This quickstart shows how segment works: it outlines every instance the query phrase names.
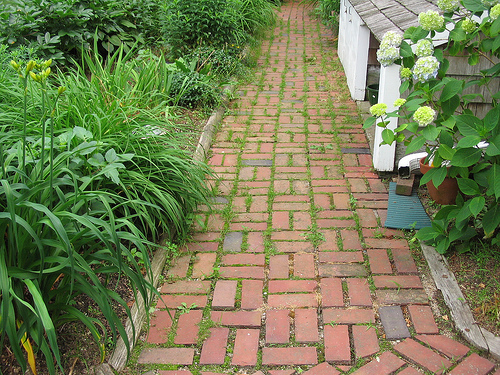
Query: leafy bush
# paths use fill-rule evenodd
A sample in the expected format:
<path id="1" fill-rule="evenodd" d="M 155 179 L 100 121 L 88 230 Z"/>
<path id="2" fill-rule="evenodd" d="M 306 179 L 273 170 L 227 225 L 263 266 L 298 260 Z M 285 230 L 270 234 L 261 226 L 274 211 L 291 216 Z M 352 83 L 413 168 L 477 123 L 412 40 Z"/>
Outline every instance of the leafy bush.
<path id="1" fill-rule="evenodd" d="M 231 46 L 234 48 L 216 49 L 209 47 L 201 47 L 182 57 L 187 61 L 197 61 L 196 72 L 208 66 L 210 69 L 210 73 L 220 80 L 227 80 L 229 77 L 242 74 L 244 70 L 244 66 L 241 58 L 242 50 L 239 46 Z"/>
<path id="2" fill-rule="evenodd" d="M 386 34 L 377 55 L 383 65 L 398 63 L 402 65 L 401 76 L 403 81 L 399 92 L 411 91 L 407 98 L 393 105 L 399 109 L 386 114 L 387 105 L 382 102 L 372 107 L 372 114 L 381 119 L 378 125 L 385 128 L 382 133 L 384 143 L 390 144 L 395 141 L 406 141 L 408 154 L 425 146 L 434 168 L 421 179 L 422 184 L 431 181 L 438 187 L 447 175 L 456 176 L 461 194 L 454 205 L 445 206 L 435 215 L 431 227 L 420 230 L 417 237 L 436 246 L 437 252 L 444 253 L 453 245 L 466 252 L 470 248 L 469 241 L 473 238 L 482 238 L 496 244 L 500 242 L 500 110 L 498 103 L 500 93 L 492 90 L 494 81 L 499 82 L 500 64 L 494 59 L 500 57 L 500 5 L 491 6 L 488 1 L 472 0 L 463 3 L 464 9 L 458 8 L 458 2 L 442 2 L 444 16 L 434 12 L 422 13 L 419 17 L 420 26 L 409 28 L 404 35 Z M 476 65 L 481 58 L 488 62 L 490 68 L 480 71 L 482 78 L 468 81 L 445 76 L 450 64 L 442 50 L 433 48 L 430 38 L 446 30 L 450 30 L 446 52 L 453 56 L 465 56 L 471 66 Z M 492 109 L 482 118 L 478 118 L 467 106 L 478 94 L 473 94 L 485 88 L 492 94 Z M 407 121 L 394 130 L 387 128 L 387 117 L 399 116 Z M 365 128 L 373 124 L 376 120 L 374 116 L 365 123 Z"/>
<path id="3" fill-rule="evenodd" d="M 166 40 L 171 48 L 171 52 L 174 57 L 178 57 L 201 45 L 208 45 L 217 48 L 221 48 L 228 44 L 236 44 L 241 45 L 247 40 L 248 36 L 240 25 L 240 18 L 237 12 L 236 4 L 237 0 L 194 0 L 190 1 L 176 0 L 165 2 L 165 10 L 166 18 L 162 29 Z"/>
<path id="4" fill-rule="evenodd" d="M 14 0 L 4 3 L 0 15 L 0 42 L 15 47 L 22 45 L 34 48 L 39 56 L 65 62 L 77 57 L 82 49 L 86 50 L 91 46 L 93 37 L 96 32 L 100 42 L 101 53 L 111 52 L 118 46 L 123 45 L 126 49 L 137 43 L 142 44 L 158 37 L 159 23 L 159 4 L 153 0 L 144 1 L 136 0 L 119 1 L 113 0 L 101 0 L 89 2 L 80 0 L 74 1 L 69 0 L 53 2 L 41 0 Z"/>
<path id="5" fill-rule="evenodd" d="M 89 328 L 104 358 L 106 331 L 104 323 L 89 317 L 74 306 L 77 296 L 85 295 L 99 307 L 113 336 L 120 335 L 129 346 L 123 325 L 115 310 L 117 304 L 130 316 L 130 308 L 107 281 L 113 275 L 126 279 L 145 300 L 147 306 L 154 289 L 144 278 L 142 272 L 151 273 L 149 260 L 153 239 L 163 232 L 174 229 L 181 235 L 187 234 L 192 213 L 198 203 L 206 204 L 209 191 L 203 179 L 209 171 L 207 166 L 192 162 L 187 131 L 165 120 L 168 96 L 157 90 L 165 88 L 163 78 L 171 76 L 165 71 L 157 72 L 157 80 L 145 83 L 140 78 L 151 77 L 156 68 L 169 65 L 152 59 L 134 60 L 120 49 L 104 65 L 97 57 L 87 60 L 86 70 L 92 72 L 89 80 L 83 69 L 57 77 L 60 84 L 54 87 L 50 81 L 50 60 L 40 65 L 30 61 L 27 65 L 12 63 L 12 74 L 0 69 L 0 112 L 0 232 L 4 239 L 0 246 L 0 348 L 8 340 L 10 348 L 24 371 L 28 365 L 33 368 L 35 353 L 42 352 L 50 374 L 56 373 L 56 366 L 62 369 L 61 356 L 57 341 L 57 328 L 69 321 L 78 320 Z"/>

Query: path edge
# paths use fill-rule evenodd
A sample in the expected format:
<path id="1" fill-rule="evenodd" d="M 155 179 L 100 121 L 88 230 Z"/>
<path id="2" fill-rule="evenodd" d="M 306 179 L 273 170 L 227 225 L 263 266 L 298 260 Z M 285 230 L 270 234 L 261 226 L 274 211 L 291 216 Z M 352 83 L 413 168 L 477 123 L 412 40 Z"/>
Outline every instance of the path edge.
<path id="1" fill-rule="evenodd" d="M 214 136 L 226 110 L 226 108 L 234 93 L 237 85 L 231 85 L 223 87 L 223 93 L 219 107 L 213 112 L 205 124 L 193 156 L 194 162 L 202 162 L 206 159 L 212 143 Z M 113 370 L 120 371 L 125 368 L 128 359 L 126 346 L 124 341 L 121 336 L 118 339 L 115 349 L 108 362 L 96 366 L 94 370 L 95 375 L 114 375 Z M 139 294 L 136 303 L 132 306 L 131 311 L 132 321 L 128 317 L 125 323 L 125 327 L 129 341 L 132 341 L 133 331 L 132 327 L 136 327 L 136 334 L 131 347 L 131 351 L 135 346 L 140 335 L 146 317 L 144 301 Z M 164 268 L 168 255 L 165 246 L 161 246 L 156 252 L 151 263 L 152 267 L 152 283 L 154 288 L 157 288 L 160 276 Z M 159 242 L 162 244 L 168 243 L 171 237 L 165 237 Z"/>
<path id="2" fill-rule="evenodd" d="M 438 253 L 434 247 L 426 245 L 421 242 L 421 248 L 431 272 L 436 287 L 442 292 L 445 302 L 449 309 L 456 326 L 456 327 L 467 341 L 479 349 L 488 352 L 495 360 L 500 360 L 500 337 L 479 326 L 475 321 L 471 310 L 462 292 L 454 275 L 450 270 L 446 258 L 442 255 Z"/>

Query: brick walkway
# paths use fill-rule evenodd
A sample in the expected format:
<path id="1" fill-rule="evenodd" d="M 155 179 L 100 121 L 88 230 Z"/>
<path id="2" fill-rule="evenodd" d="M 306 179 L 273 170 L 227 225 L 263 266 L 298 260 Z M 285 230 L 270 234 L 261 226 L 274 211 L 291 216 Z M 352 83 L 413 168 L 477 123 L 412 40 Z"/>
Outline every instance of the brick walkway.
<path id="1" fill-rule="evenodd" d="M 219 193 L 214 214 L 206 214 L 206 228 L 198 228 L 188 249 L 168 272 L 169 280 L 160 288 L 164 299 L 158 303 L 147 340 L 137 361 L 140 371 L 159 370 L 158 374 L 231 374 L 235 373 L 283 375 L 300 374 L 402 374 L 432 373 L 469 374 L 500 374 L 493 363 L 458 342 L 440 334 L 408 243 L 401 232 L 384 229 L 388 193 L 383 183 L 371 170 L 371 157 L 355 104 L 351 101 L 330 33 L 309 16 L 309 11 L 296 0 L 283 4 L 277 26 L 270 40 L 264 43 L 254 84 L 241 88 L 241 96 L 233 113 L 226 117 L 214 143 L 211 164 L 220 178 L 216 183 Z M 174 317 L 173 322 L 164 307 L 170 308 Z"/>

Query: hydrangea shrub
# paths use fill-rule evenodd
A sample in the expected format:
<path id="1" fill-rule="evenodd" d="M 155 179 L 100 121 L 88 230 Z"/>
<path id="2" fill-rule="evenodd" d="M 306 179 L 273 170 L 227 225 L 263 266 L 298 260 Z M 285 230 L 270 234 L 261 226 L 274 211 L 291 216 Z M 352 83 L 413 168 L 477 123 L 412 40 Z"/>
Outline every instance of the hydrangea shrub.
<path id="1" fill-rule="evenodd" d="M 380 103 L 371 108 L 371 116 L 364 124 L 365 129 L 375 124 L 384 128 L 382 132 L 382 144 L 405 142 L 407 153 L 416 152 L 425 147 L 428 155 L 427 160 L 435 167 L 421 178 L 421 185 L 431 181 L 437 188 L 447 176 L 457 177 L 460 192 L 455 205 L 443 206 L 433 218 L 432 227 L 421 229 L 416 237 L 435 246 L 440 253 L 445 253 L 451 246 L 467 251 L 470 239 L 478 237 L 493 244 L 500 244 L 500 107 L 498 103 L 500 95 L 491 83 L 500 77 L 500 21 L 500 0 L 437 0 L 440 12 L 432 10 L 423 12 L 418 16 L 419 26 L 409 28 L 402 36 L 392 31 L 387 33 L 382 40 L 377 56 L 382 66 L 400 65 L 401 95 L 408 93 L 406 99 L 399 99 L 394 103 L 395 111 L 387 113 L 387 105 Z M 447 56 L 464 56 L 471 67 L 481 60 L 487 62 L 488 68 L 480 71 L 480 78 L 456 79 L 446 75 L 450 62 Z M 470 110 L 469 103 L 479 96 L 484 86 L 491 94 L 491 110 L 481 119 Z M 437 33 L 446 33 L 447 40 L 443 48 L 435 48 L 433 41 Z M 389 117 L 400 117 L 398 128 L 394 130 L 387 128 Z"/>

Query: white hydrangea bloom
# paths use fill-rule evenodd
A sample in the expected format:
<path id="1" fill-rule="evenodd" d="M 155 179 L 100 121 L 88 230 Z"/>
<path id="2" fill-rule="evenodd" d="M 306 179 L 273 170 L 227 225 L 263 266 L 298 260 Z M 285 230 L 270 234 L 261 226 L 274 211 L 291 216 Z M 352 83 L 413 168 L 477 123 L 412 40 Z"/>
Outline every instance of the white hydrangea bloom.
<path id="1" fill-rule="evenodd" d="M 415 54 L 419 57 L 424 57 L 433 55 L 434 51 L 434 47 L 431 41 L 427 39 L 422 39 L 417 42 L 415 46 Z"/>
<path id="2" fill-rule="evenodd" d="M 384 35 L 381 42 L 380 47 L 383 48 L 390 46 L 398 47 L 400 46 L 402 41 L 403 41 L 403 35 L 397 32 L 393 31 L 387 31 Z"/>
<path id="3" fill-rule="evenodd" d="M 427 126 L 433 122 L 436 115 L 436 113 L 431 107 L 427 106 L 422 106 L 417 109 L 413 115 L 413 119 L 422 127 Z"/>
<path id="4" fill-rule="evenodd" d="M 452 12 L 458 8 L 460 3 L 459 0 L 438 0 L 437 3 L 438 6 L 442 11 L 447 12 Z"/>
<path id="5" fill-rule="evenodd" d="M 381 65 L 386 66 L 393 64 L 395 60 L 396 60 L 400 57 L 399 52 L 399 48 L 398 48 L 394 46 L 385 46 L 387 47 L 380 48 L 377 52 L 377 58 Z"/>
<path id="6" fill-rule="evenodd" d="M 444 17 L 441 15 L 436 11 L 428 10 L 430 11 L 420 13 L 418 17 L 419 24 L 421 25 L 424 30 L 432 31 L 433 30 L 438 30 L 442 28 L 444 24 Z"/>
<path id="7" fill-rule="evenodd" d="M 425 82 L 432 78 L 436 78 L 438 71 L 439 67 L 439 63 L 435 56 L 427 56 L 426 57 L 422 57 L 417 60 L 413 69 L 413 75 L 414 79 L 421 82 Z"/>
<path id="8" fill-rule="evenodd" d="M 489 13 L 491 20 L 496 20 L 500 15 L 500 4 L 497 4 L 491 8 Z"/>

